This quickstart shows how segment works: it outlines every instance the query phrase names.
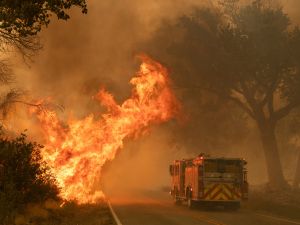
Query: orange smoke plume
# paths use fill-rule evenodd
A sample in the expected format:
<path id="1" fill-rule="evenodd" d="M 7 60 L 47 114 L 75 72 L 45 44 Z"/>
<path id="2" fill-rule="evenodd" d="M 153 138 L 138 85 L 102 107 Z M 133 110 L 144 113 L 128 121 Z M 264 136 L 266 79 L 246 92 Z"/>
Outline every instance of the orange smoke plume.
<path id="1" fill-rule="evenodd" d="M 113 96 L 102 88 L 94 98 L 107 108 L 107 112 L 98 119 L 92 114 L 80 120 L 71 119 L 66 123 L 61 122 L 54 111 L 46 112 L 35 110 L 35 113 L 42 128 L 45 139 L 45 148 L 42 154 L 46 162 L 49 166 L 56 179 L 61 190 L 60 196 L 66 200 L 74 200 L 80 203 L 92 203 L 103 197 L 103 193 L 94 185 L 101 178 L 101 169 L 106 162 L 114 159 L 118 150 L 122 148 L 124 139 L 130 137 L 136 137 L 144 133 L 151 124 L 158 124 L 169 120 L 173 118 L 177 115 L 179 108 L 179 104 L 171 89 L 167 69 L 157 62 L 146 56 L 140 56 L 142 62 L 136 76 L 132 78 L 130 82 L 133 86 L 131 97 L 119 105 L 115 101 Z"/>

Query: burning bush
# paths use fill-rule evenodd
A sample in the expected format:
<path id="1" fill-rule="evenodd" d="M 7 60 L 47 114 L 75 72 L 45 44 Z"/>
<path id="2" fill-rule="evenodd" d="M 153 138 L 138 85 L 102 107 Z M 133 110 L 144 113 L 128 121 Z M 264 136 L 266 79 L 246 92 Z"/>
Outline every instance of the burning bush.
<path id="1" fill-rule="evenodd" d="M 22 210 L 30 203 L 38 203 L 43 202 L 48 199 L 57 199 L 58 189 L 53 179 L 41 157 L 40 152 L 42 146 L 35 143 L 25 141 L 27 136 L 23 134 L 14 139 L 7 139 L 0 135 L 0 224 L 10 224 L 18 213 L 22 213 Z"/>

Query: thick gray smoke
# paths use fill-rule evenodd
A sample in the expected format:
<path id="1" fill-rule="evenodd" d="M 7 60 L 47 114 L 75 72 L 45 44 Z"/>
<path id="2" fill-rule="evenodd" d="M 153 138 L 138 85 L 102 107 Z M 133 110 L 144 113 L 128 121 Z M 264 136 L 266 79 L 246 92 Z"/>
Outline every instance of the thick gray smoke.
<path id="1" fill-rule="evenodd" d="M 191 9 L 195 5 L 202 5 L 204 1 L 185 1 L 181 0 L 173 1 L 169 0 L 163 1 L 113 0 L 108 1 L 89 1 L 89 11 L 87 15 L 81 15 L 78 10 L 73 10 L 70 21 L 65 22 L 55 21 L 42 34 L 42 40 L 44 44 L 44 50 L 35 58 L 35 62 L 30 70 L 25 71 L 27 76 L 23 78 L 31 91 L 36 94 L 46 95 L 50 95 L 57 99 L 67 107 L 70 106 L 80 112 L 87 105 L 82 105 L 82 100 L 86 101 L 85 97 L 90 96 L 99 88 L 100 84 L 104 84 L 120 98 L 127 96 L 130 89 L 128 82 L 135 70 L 135 65 L 134 56 L 139 53 L 137 47 L 139 43 L 148 39 L 159 25 L 162 20 L 167 19 L 172 19 Z"/>
<path id="2" fill-rule="evenodd" d="M 137 46 L 149 39 L 164 20 L 174 20 L 183 14 L 188 13 L 196 6 L 204 5 L 212 8 L 214 1 L 204 0 L 88 0 L 89 10 L 88 15 L 81 15 L 79 10 L 73 10 L 69 21 L 65 22 L 53 20 L 49 27 L 42 32 L 41 39 L 45 48 L 34 58 L 34 62 L 27 66 L 20 61 L 16 60 L 15 69 L 19 85 L 28 90 L 33 98 L 44 98 L 50 96 L 57 103 L 65 106 L 66 112 L 72 111 L 75 116 L 80 117 L 101 109 L 91 98 L 97 91 L 100 86 L 104 86 L 116 96 L 117 101 L 121 102 L 129 96 L 130 90 L 129 80 L 135 72 L 137 63 L 134 57 L 138 53 Z M 114 164 L 110 165 L 105 178 L 107 188 L 112 189 L 123 185 L 123 189 L 131 189 L 139 186 L 156 187 L 160 185 L 166 185 L 168 181 L 168 163 L 175 159 L 189 156 L 182 146 L 179 151 L 174 148 L 176 141 L 172 140 L 171 129 L 165 127 L 153 130 L 157 133 L 144 138 L 136 144 L 129 143 Z M 259 144 L 248 145 L 245 139 L 245 149 L 235 145 L 226 155 L 244 157 L 250 161 L 250 179 L 261 182 L 266 178 L 261 171 L 266 171 L 263 165 L 264 159 L 255 157 L 259 152 Z M 300 0 L 282 0 L 282 4 L 294 22 L 300 21 Z M 12 123 L 12 126 L 31 129 L 30 122 L 21 119 Z M 196 145 L 194 153 L 206 150 L 198 150 Z M 116 179 L 116 177 L 124 177 L 124 179 Z M 31 131 L 35 136 L 39 132 L 35 133 Z M 259 140 L 255 136 L 253 140 Z M 249 151 L 252 147 L 254 151 Z"/>

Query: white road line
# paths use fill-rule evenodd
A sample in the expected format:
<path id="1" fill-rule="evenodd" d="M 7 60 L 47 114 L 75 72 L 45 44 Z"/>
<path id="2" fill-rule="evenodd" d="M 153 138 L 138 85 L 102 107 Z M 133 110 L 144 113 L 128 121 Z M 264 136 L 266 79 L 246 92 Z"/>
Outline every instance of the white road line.
<path id="1" fill-rule="evenodd" d="M 110 202 L 111 201 L 107 200 L 108 205 L 112 215 L 117 225 L 122 225 L 122 224 L 119 219 L 112 207 Z"/>
<path id="2" fill-rule="evenodd" d="M 264 217 L 276 220 L 283 222 L 294 224 L 300 225 L 300 222 L 295 221 L 287 219 L 281 218 L 276 217 L 264 214 L 258 213 L 254 213 L 254 214 Z"/>

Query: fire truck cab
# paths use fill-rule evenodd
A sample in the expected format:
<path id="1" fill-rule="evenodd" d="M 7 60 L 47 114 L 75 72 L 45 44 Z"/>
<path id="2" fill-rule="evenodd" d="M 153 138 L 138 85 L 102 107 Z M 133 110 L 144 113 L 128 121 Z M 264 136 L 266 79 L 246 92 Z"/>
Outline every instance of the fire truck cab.
<path id="1" fill-rule="evenodd" d="M 185 201 L 187 201 L 189 207 L 193 207 L 197 202 L 203 205 L 210 206 L 221 205 L 229 208 L 236 209 L 240 208 L 241 201 L 248 198 L 248 188 L 246 162 L 244 159 L 236 158 L 216 158 L 200 154 L 197 158 L 191 159 L 175 160 L 171 166 L 170 164 L 170 174 L 172 178 L 171 194 L 176 204 Z"/>

